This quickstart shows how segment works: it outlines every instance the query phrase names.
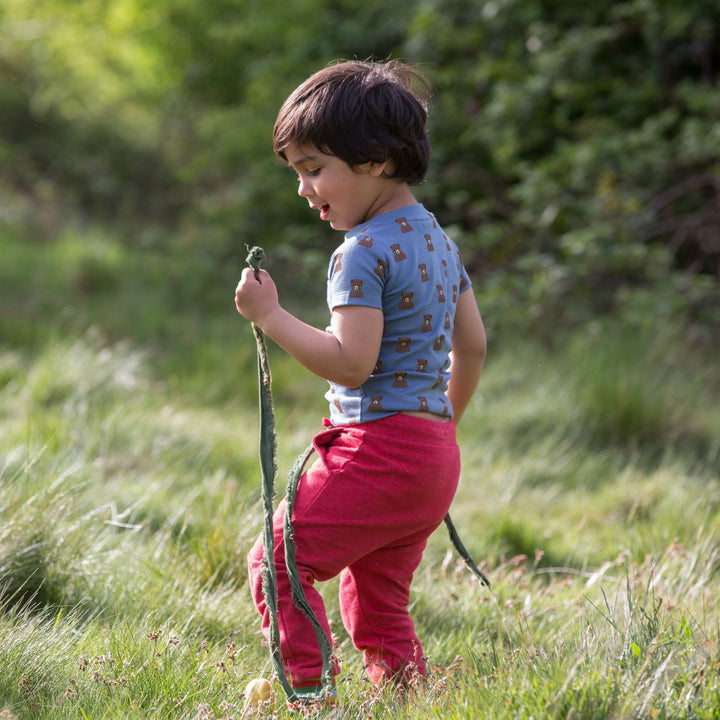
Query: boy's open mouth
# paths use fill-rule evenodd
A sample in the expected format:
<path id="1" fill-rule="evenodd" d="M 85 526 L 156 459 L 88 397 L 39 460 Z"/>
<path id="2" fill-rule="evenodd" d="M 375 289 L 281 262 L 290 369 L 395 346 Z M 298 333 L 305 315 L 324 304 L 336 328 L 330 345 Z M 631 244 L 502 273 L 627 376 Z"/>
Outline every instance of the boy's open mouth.
<path id="1" fill-rule="evenodd" d="M 320 218 L 324 220 L 327 216 L 329 211 L 329 206 L 330 205 L 326 204 L 320 207 Z"/>

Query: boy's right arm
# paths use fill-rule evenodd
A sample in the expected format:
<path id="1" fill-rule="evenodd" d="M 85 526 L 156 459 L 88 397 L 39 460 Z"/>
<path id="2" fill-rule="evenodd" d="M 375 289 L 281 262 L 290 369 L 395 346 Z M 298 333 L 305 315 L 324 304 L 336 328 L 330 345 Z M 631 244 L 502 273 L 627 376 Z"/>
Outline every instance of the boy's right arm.
<path id="1" fill-rule="evenodd" d="M 469 289 L 460 295 L 456 311 L 452 339 L 451 364 L 449 370 L 451 374 L 446 393 L 453 409 L 453 423 L 458 424 L 478 384 L 485 359 L 487 343 L 484 326 L 473 291 Z"/>
<path id="2" fill-rule="evenodd" d="M 332 333 L 308 325 L 284 309 L 279 303 L 276 286 L 266 271 L 260 269 L 257 280 L 250 268 L 244 268 L 241 280 L 236 289 L 235 302 L 238 312 L 255 324 L 269 337 L 309 370 L 328 381 L 352 388 L 360 386 L 372 372 L 378 357 L 382 337 L 383 317 L 382 311 L 376 308 L 361 306 L 344 306 L 333 309 L 331 320 Z"/>

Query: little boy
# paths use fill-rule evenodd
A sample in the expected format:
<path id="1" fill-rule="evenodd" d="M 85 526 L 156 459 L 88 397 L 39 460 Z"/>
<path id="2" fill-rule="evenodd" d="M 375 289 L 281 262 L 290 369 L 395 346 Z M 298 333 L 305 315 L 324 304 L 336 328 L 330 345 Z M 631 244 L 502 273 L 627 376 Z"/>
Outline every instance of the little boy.
<path id="1" fill-rule="evenodd" d="M 236 309 L 309 370 L 328 381 L 329 421 L 313 441 L 318 457 L 300 479 L 292 518 L 298 569 L 308 601 L 330 638 L 324 604 L 313 583 L 340 575 L 339 600 L 342 620 L 356 648 L 362 651 L 368 676 L 378 685 L 389 679 L 406 684 L 427 674 L 422 648 L 408 610 L 412 578 L 430 535 L 447 514 L 459 480 L 460 459 L 454 431 L 479 381 L 486 350 L 485 332 L 470 283 L 457 250 L 433 216 L 415 199 L 411 188 L 424 180 L 430 153 L 426 129 L 428 85 L 422 74 L 404 63 L 348 61 L 325 68 L 309 78 L 290 95 L 279 112 L 273 134 L 275 152 L 298 176 L 298 194 L 332 227 L 347 234 L 330 259 L 327 286 L 330 325 L 324 330 L 309 326 L 280 306 L 276 287 L 267 272 L 244 270 L 235 294 Z M 320 695 L 321 656 L 311 624 L 293 604 L 284 559 L 282 536 L 283 500 L 275 514 L 275 551 L 281 655 L 297 696 L 310 702 Z M 248 556 L 250 588 L 266 634 L 270 623 L 262 591 L 262 541 L 260 537 Z"/>

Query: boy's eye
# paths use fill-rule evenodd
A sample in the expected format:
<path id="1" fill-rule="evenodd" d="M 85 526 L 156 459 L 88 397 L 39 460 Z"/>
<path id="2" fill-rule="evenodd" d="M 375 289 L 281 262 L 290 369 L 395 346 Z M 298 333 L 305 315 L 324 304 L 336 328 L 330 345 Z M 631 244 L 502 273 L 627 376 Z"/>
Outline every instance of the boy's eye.
<path id="1" fill-rule="evenodd" d="M 298 182 L 301 182 L 303 178 L 313 178 L 317 177 L 320 173 L 322 168 L 318 167 L 319 168 L 308 169 L 304 168 L 300 170 L 295 170 L 296 177 Z"/>
<path id="2" fill-rule="evenodd" d="M 318 176 L 320 172 L 320 168 L 316 169 L 308 170 L 301 172 L 296 172 L 296 176 L 299 183 L 301 181 L 303 176 L 310 177 L 312 178 Z"/>

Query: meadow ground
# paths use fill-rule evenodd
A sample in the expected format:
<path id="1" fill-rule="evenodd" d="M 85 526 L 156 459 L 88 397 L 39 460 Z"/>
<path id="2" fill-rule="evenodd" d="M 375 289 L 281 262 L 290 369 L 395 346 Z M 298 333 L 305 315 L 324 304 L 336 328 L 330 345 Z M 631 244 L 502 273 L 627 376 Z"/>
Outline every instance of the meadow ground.
<path id="1" fill-rule="evenodd" d="M 0 718 L 193 718 L 288 717 L 278 684 L 269 705 L 245 709 L 243 691 L 249 679 L 272 673 L 247 590 L 244 557 L 261 525 L 254 340 L 232 309 L 233 270 L 195 264 L 189 278 L 179 255 L 155 252 L 151 243 L 132 249 L 111 238 L 84 230 L 42 244 L 8 232 L 2 239 L 0 340 Z M 452 514 L 463 540 L 493 583 L 491 592 L 480 586 L 454 553 L 442 527 L 432 538 L 414 585 L 413 614 L 433 669 L 427 685 L 408 698 L 370 686 L 341 625 L 332 582 L 324 589 L 343 672 L 339 680 L 341 718 L 720 718 L 720 401 L 717 343 L 702 331 L 648 318 L 636 322 L 609 318 L 540 340 L 508 334 L 491 348 L 480 388 L 458 432 L 465 466 Z M 278 434 L 279 487 L 322 418 L 324 386 L 271 347 Z"/>

